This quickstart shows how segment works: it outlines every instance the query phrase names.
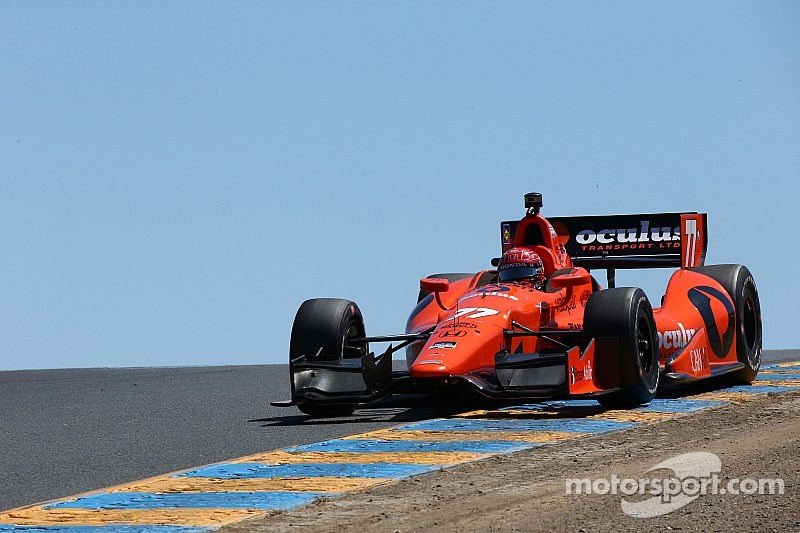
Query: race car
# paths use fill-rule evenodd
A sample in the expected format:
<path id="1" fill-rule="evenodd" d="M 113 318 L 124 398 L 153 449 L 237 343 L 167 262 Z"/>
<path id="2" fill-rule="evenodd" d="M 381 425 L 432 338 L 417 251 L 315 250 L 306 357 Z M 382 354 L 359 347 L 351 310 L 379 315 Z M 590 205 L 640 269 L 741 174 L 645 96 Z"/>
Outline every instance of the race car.
<path id="1" fill-rule="evenodd" d="M 453 392 L 452 399 L 467 391 L 495 400 L 571 398 L 592 398 L 609 407 L 633 407 L 651 402 L 660 386 L 688 383 L 722 375 L 735 382 L 748 383 L 755 379 L 761 362 L 762 326 L 757 287 L 749 270 L 740 264 L 704 266 L 707 244 L 707 215 L 699 212 L 543 218 L 541 193 L 530 193 L 524 196 L 526 212 L 521 220 L 500 222 L 501 256 L 491 261 L 494 268 L 475 273 L 446 273 L 422 278 L 416 307 L 411 311 L 404 334 L 369 337 L 360 309 L 353 301 L 328 298 L 306 300 L 297 311 L 291 334 L 289 353 L 291 400 L 272 402 L 272 406 L 297 406 L 303 413 L 318 417 L 347 416 L 358 406 L 396 393 Z M 615 287 L 616 269 L 675 267 L 659 307 L 655 309 L 641 288 Z M 408 370 L 392 370 L 392 354 L 405 349 Z M 603 288 L 590 271 L 606 269 L 608 288 Z M 370 343 L 392 343 L 378 355 L 370 351 Z"/>

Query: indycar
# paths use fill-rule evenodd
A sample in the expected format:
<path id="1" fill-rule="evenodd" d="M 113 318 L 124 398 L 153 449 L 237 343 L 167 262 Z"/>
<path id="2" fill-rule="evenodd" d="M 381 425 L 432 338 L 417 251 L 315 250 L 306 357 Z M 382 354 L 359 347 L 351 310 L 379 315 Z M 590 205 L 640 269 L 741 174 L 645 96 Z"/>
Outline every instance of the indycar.
<path id="1" fill-rule="evenodd" d="M 347 416 L 359 405 L 395 394 L 467 391 L 483 398 L 507 401 L 521 399 L 592 398 L 610 407 L 633 407 L 651 402 L 659 388 L 725 375 L 734 382 L 747 383 L 754 381 L 761 363 L 762 328 L 759 298 L 752 274 L 744 265 L 705 265 L 707 242 L 707 215 L 699 212 L 543 218 L 541 193 L 530 193 L 524 196 L 526 212 L 521 220 L 500 222 L 501 250 L 526 249 L 540 256 L 545 282 L 542 286 L 500 280 L 497 268 L 474 273 L 446 273 L 422 278 L 416 307 L 411 311 L 404 334 L 368 337 L 359 306 L 350 300 L 323 298 L 305 301 L 299 308 L 292 327 L 289 351 L 291 400 L 271 402 L 273 406 L 294 406 L 314 417 Z M 616 287 L 616 269 L 675 268 L 657 309 L 640 288 Z M 405 349 L 407 370 L 393 370 L 392 355 Z M 606 270 L 607 288 L 603 288 L 591 271 Z M 370 351 L 370 343 L 391 343 L 378 355 Z"/>

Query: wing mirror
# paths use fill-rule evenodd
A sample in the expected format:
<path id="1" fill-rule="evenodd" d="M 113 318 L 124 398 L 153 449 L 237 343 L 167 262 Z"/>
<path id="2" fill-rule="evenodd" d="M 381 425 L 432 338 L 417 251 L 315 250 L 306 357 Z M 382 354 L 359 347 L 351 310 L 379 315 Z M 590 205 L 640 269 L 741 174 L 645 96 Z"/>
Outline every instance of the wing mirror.
<path id="1" fill-rule="evenodd" d="M 420 280 L 420 289 L 432 293 L 447 292 L 449 289 L 449 280 L 442 278 L 424 278 Z"/>
<path id="2" fill-rule="evenodd" d="M 442 278 L 427 278 L 420 279 L 420 289 L 433 294 L 438 306 L 443 310 L 448 312 L 449 308 L 444 305 L 440 297 L 440 292 L 447 292 L 449 289 L 449 280 Z"/>
<path id="3" fill-rule="evenodd" d="M 587 270 L 575 268 L 570 272 L 553 277 L 550 282 L 553 287 L 558 289 L 583 285 L 591 282 L 591 277 Z"/>

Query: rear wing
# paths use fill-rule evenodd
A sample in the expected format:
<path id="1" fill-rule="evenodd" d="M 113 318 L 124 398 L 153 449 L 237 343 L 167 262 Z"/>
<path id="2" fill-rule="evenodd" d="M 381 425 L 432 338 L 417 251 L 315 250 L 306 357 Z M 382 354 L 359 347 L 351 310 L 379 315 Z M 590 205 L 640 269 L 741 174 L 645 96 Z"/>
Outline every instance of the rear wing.
<path id="1" fill-rule="evenodd" d="M 707 214 L 693 213 L 674 213 L 596 216 L 560 217 L 547 218 L 575 265 L 590 269 L 619 269 L 672 267 L 689 268 L 704 265 L 707 246 Z M 501 237 L 504 248 L 514 241 L 514 234 L 518 223 L 505 221 L 501 223 Z"/>

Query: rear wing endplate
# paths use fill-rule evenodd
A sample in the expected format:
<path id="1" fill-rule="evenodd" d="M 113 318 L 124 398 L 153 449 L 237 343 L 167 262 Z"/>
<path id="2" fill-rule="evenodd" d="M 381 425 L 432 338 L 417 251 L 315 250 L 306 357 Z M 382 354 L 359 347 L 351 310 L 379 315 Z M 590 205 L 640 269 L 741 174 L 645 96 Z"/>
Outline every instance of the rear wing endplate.
<path id="1" fill-rule="evenodd" d="M 601 216 L 555 217 L 548 219 L 575 265 L 590 269 L 621 269 L 671 267 L 689 268 L 704 265 L 707 246 L 707 215 L 703 213 L 686 213 L 669 213 Z M 501 237 L 504 245 L 513 239 L 516 223 L 504 221 L 501 225 Z"/>

